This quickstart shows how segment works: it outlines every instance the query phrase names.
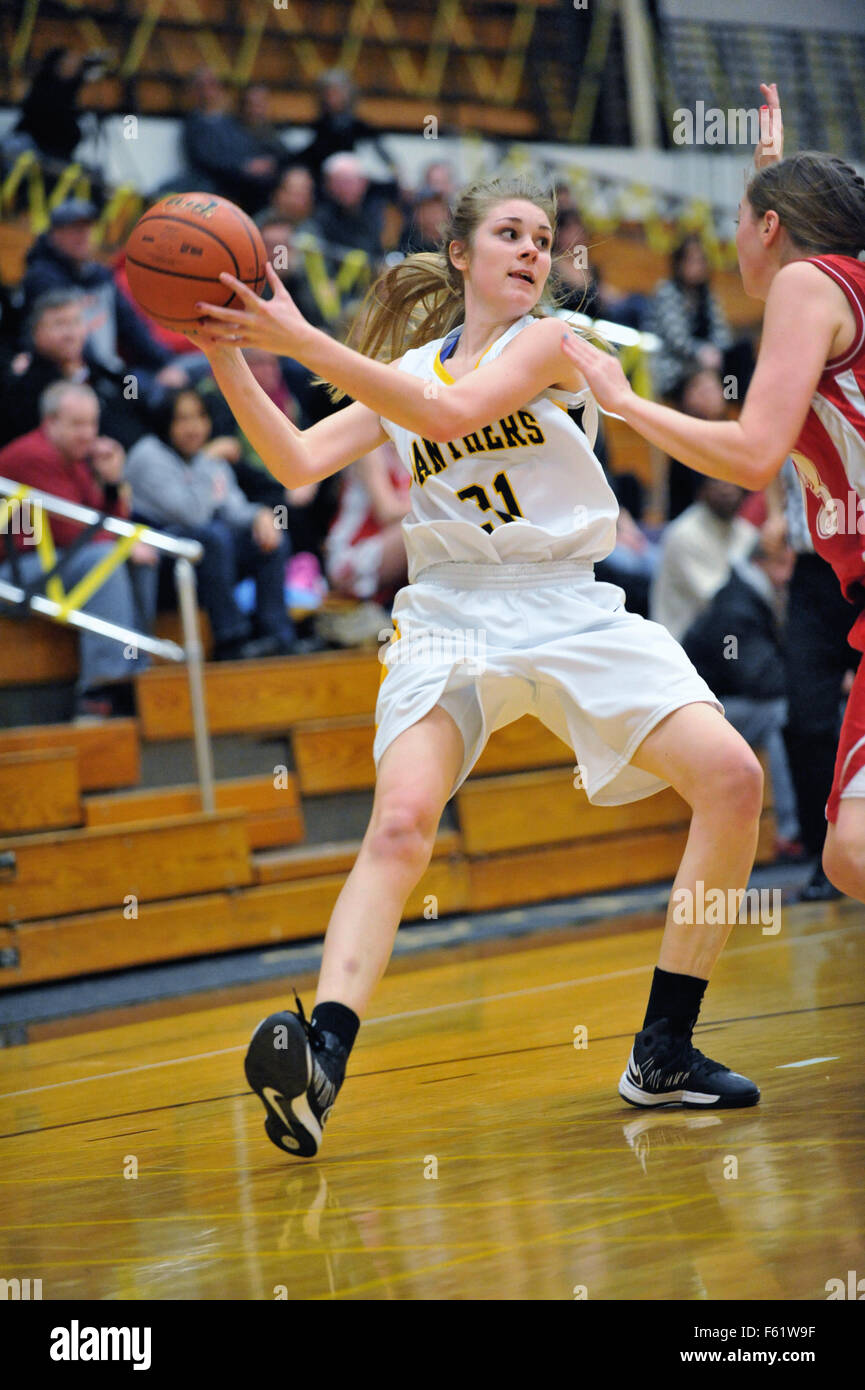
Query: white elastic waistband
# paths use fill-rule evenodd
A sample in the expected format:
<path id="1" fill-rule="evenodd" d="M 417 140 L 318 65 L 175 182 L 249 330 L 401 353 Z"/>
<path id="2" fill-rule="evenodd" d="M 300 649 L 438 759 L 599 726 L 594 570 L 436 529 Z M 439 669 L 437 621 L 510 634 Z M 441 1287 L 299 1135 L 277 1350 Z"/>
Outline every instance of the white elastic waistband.
<path id="1" fill-rule="evenodd" d="M 570 559 L 561 561 L 514 564 L 502 564 L 454 562 L 440 562 L 424 568 L 416 576 L 413 582 L 452 588 L 507 588 L 562 584 L 578 577 L 593 576 L 594 564 L 589 560 Z"/>

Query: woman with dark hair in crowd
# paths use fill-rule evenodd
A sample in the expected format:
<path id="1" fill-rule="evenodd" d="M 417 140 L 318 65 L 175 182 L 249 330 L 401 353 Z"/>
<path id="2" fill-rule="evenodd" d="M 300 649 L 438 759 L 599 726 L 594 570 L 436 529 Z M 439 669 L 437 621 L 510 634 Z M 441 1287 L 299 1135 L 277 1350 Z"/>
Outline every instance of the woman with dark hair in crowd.
<path id="1" fill-rule="evenodd" d="M 659 284 L 649 305 L 645 327 L 661 339 L 661 346 L 652 363 L 656 394 L 667 399 L 679 389 L 683 377 L 697 365 L 737 377 L 737 397 L 743 397 L 753 370 L 753 351 L 748 341 L 735 342 L 723 312 L 710 286 L 710 268 L 700 235 L 692 232 L 682 239 L 672 253 L 670 279 Z"/>
<path id="2" fill-rule="evenodd" d="M 662 397 L 672 397 L 685 373 L 695 365 L 720 370 L 724 351 L 731 343 L 729 327 L 709 285 L 709 267 L 699 234 L 690 234 L 682 239 L 672 253 L 670 278 L 658 285 L 651 303 L 649 327 L 662 341 L 653 363 L 655 391 Z"/>
<path id="3" fill-rule="evenodd" d="M 127 456 L 125 477 L 132 487 L 134 514 L 168 534 L 198 540 L 205 551 L 197 569 L 199 596 L 212 624 L 216 660 L 262 657 L 286 654 L 296 649 L 296 637 L 284 602 L 284 577 L 289 548 L 286 531 L 278 527 L 274 509 L 249 500 L 241 491 L 229 461 L 238 451 L 237 440 L 229 437 L 212 438 L 213 426 L 208 406 L 193 389 L 174 390 L 154 416 L 154 431 L 137 442 Z M 235 585 L 249 574 L 255 578 L 257 635 L 253 637 L 250 621 L 236 603 Z"/>

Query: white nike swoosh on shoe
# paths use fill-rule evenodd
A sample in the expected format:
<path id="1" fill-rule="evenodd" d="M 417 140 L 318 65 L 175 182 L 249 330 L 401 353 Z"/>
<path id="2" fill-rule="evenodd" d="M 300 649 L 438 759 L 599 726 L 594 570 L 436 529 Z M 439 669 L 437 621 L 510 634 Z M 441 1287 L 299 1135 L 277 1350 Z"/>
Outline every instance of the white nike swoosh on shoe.
<path id="1" fill-rule="evenodd" d="M 278 1091 L 271 1087 L 263 1087 L 261 1094 L 276 1112 L 288 1130 L 288 1134 L 281 1137 L 281 1144 L 289 1151 L 297 1152 L 300 1148 L 300 1143 L 295 1141 L 291 1129 L 291 1123 L 284 1113 Z"/>

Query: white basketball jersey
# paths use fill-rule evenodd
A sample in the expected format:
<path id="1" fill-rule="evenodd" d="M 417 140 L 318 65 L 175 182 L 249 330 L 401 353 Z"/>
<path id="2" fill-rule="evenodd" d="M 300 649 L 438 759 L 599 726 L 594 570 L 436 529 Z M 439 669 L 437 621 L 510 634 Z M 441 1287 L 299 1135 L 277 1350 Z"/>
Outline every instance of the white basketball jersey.
<path id="1" fill-rule="evenodd" d="M 587 430 L 593 444 L 598 410 L 588 390 L 576 393 L 550 388 L 526 403 L 524 407 L 469 434 L 441 444 L 424 438 L 382 417 L 381 423 L 411 476 L 411 510 L 403 522 L 410 582 L 427 566 L 446 561 L 503 564 L 582 559 L 595 562 L 607 556 L 615 546 L 618 504 L 586 435 L 568 413 L 568 407 L 584 404 Z M 459 325 L 448 335 L 406 352 L 398 369 L 445 389 L 454 382 L 442 360 L 465 325 Z M 535 321 L 529 313 L 513 323 L 484 354 L 485 363 L 496 358 L 518 333 Z"/>

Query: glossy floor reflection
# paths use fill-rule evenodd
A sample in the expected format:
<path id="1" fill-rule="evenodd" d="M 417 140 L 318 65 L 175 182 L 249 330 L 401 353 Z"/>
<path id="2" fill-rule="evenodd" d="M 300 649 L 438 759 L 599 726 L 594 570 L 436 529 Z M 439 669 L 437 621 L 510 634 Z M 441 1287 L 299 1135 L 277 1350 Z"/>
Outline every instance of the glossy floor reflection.
<path id="1" fill-rule="evenodd" d="M 615 1089 L 644 1005 L 661 928 L 576 933 L 417 958 L 384 981 L 360 1038 L 318 1161 L 283 1160 L 264 1137 L 260 1104 L 246 1089 L 241 1060 L 254 1025 L 289 996 L 269 986 L 230 1002 L 199 999 L 45 1039 L 0 1052 L 0 1276 L 43 1279 L 43 1298 L 165 1298 L 574 1299 L 826 1299 L 826 1281 L 864 1269 L 862 1167 L 865 1126 L 861 1059 L 865 1042 L 865 909 L 849 904 L 785 909 L 777 937 L 747 925 L 736 929 L 708 991 L 697 1045 L 759 1081 L 763 1103 L 744 1112 L 640 1111 L 621 1103 Z"/>

